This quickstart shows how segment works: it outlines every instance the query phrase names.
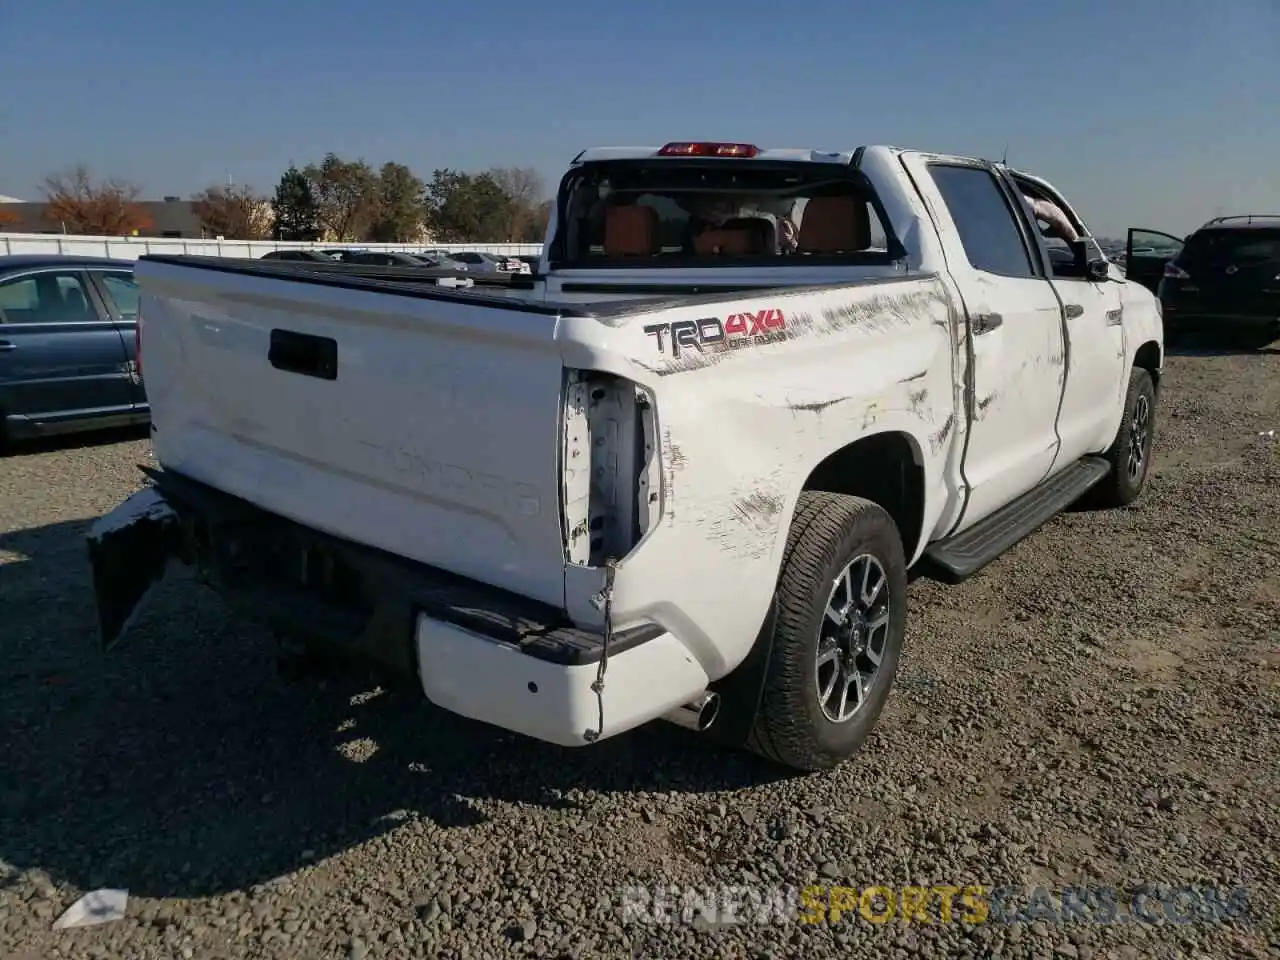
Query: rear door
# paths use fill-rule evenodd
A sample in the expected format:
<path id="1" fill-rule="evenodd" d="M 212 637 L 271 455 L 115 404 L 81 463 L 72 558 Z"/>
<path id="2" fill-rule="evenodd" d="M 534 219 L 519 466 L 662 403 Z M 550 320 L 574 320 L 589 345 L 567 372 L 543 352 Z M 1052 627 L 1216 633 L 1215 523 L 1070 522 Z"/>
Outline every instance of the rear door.
<path id="1" fill-rule="evenodd" d="M 38 269 L 0 279 L 0 400 L 6 414 L 48 424 L 128 413 L 133 403 L 133 387 L 125 346 L 119 330 L 105 311 L 85 270 L 65 269 Z"/>
<path id="2" fill-rule="evenodd" d="M 89 270 L 89 272 L 113 321 L 119 331 L 125 347 L 127 364 L 132 384 L 132 400 L 135 405 L 145 407 L 146 395 L 136 352 L 136 331 L 139 303 L 139 292 L 131 270 L 103 270 Z"/>
<path id="3" fill-rule="evenodd" d="M 1152 292 L 1156 293 L 1166 265 L 1182 251 L 1184 241 L 1170 234 L 1143 228 L 1131 228 L 1127 231 L 1125 269 L 1126 278 L 1142 285 Z"/>
<path id="4" fill-rule="evenodd" d="M 986 163 L 953 158 L 908 154 L 903 158 L 938 228 L 949 272 L 955 280 L 966 309 L 971 353 L 970 426 L 963 470 L 969 495 L 957 532 L 1040 483 L 1052 467 L 1059 445 L 1056 425 L 1061 395 L 1064 340 L 1060 302 L 1033 254 L 1032 242 L 1005 186 Z"/>

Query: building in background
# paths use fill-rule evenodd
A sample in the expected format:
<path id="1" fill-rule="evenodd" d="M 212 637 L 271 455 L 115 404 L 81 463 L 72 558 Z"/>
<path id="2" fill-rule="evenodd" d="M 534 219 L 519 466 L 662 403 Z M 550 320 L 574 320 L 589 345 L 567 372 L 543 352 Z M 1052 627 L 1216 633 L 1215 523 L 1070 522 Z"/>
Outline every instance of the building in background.
<path id="1" fill-rule="evenodd" d="M 148 230 L 138 232 L 140 236 L 186 238 L 201 238 L 205 236 L 191 201 L 174 196 L 167 196 L 160 200 L 144 200 L 136 202 L 146 213 L 152 224 Z M 64 232 L 61 225 L 46 218 L 45 211 L 47 205 L 44 201 L 32 202 L 0 197 L 0 203 L 4 203 L 5 222 L 2 228 L 5 232 L 45 234 L 60 234 Z"/>

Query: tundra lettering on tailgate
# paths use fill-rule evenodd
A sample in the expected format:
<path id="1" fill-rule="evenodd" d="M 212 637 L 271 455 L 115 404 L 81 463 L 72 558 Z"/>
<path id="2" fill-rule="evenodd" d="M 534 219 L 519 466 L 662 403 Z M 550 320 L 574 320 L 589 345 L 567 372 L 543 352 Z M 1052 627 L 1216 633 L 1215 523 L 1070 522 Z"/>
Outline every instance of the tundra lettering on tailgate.
<path id="1" fill-rule="evenodd" d="M 781 309 L 770 308 L 758 311 L 733 314 L 723 320 L 713 317 L 647 325 L 643 327 L 644 334 L 654 337 L 659 353 L 666 353 L 669 347 L 671 356 L 677 359 L 685 352 L 692 349 L 700 353 L 728 351 L 782 341 L 787 338 L 785 318 Z"/>
<path id="2" fill-rule="evenodd" d="M 382 468 L 382 473 L 392 472 L 427 495 L 438 496 L 501 516 L 535 517 L 541 514 L 541 503 L 537 488 L 529 484 L 510 480 L 497 475 L 482 473 L 460 465 L 450 464 L 432 459 L 422 451 L 396 443 L 385 445 L 361 439 L 360 444 L 368 453 L 366 464 Z"/>

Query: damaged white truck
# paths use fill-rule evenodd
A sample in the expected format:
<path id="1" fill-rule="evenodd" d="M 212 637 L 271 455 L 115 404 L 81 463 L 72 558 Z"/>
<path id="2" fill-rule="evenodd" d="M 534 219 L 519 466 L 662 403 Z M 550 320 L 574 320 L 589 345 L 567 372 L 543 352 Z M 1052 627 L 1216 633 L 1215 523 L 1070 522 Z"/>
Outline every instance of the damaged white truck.
<path id="1" fill-rule="evenodd" d="M 1134 501 L 1148 476 L 1163 351 L 1158 302 L 1110 264 L 1069 204 L 1045 181 L 995 163 L 874 146 L 837 154 L 687 142 L 660 148 L 597 148 L 578 155 L 561 182 L 538 272 L 495 292 L 449 290 L 402 275 L 388 279 L 245 260 L 151 255 L 138 260 L 140 351 L 153 418 L 154 482 L 99 521 L 88 536 L 104 644 L 113 645 L 170 561 L 190 565 L 230 603 L 303 651 L 334 650 L 405 676 L 441 708 L 566 747 L 593 743 L 663 717 L 804 771 L 831 767 L 854 753 L 875 725 L 897 670 L 906 626 L 908 570 L 959 583 L 1083 496 L 1112 507 Z M 1055 253 L 1035 215 L 1046 201 L 1063 212 L 1077 234 Z"/>

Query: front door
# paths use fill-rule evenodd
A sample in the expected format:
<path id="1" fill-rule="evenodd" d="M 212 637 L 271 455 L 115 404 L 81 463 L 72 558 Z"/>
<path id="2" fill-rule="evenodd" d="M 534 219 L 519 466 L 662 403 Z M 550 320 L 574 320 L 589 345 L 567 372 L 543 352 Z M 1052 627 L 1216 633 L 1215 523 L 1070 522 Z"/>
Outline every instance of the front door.
<path id="1" fill-rule="evenodd" d="M 938 225 L 948 269 L 958 285 L 968 319 L 971 370 L 969 439 L 962 469 L 969 496 L 956 533 L 1040 483 L 1052 467 L 1059 445 L 1056 427 L 1062 384 L 1053 369 L 1062 363 L 1064 344 L 1061 310 L 1057 296 L 1032 255 L 1032 243 L 1005 189 L 987 164 L 950 158 L 912 154 L 903 158 Z"/>
<path id="2" fill-rule="evenodd" d="M 0 402 L 7 417 L 56 427 L 57 423 L 128 413 L 132 407 L 134 386 L 130 377 L 125 347 L 118 327 L 102 312 L 86 273 L 80 270 L 46 269 L 0 279 Z"/>
<path id="3" fill-rule="evenodd" d="M 1128 358 L 1123 317 L 1120 276 L 1116 267 L 1110 267 L 1109 280 L 1090 280 L 1087 265 L 1090 260 L 1105 259 L 1099 245 L 1070 206 L 1045 183 L 1025 184 L 1013 172 L 1005 171 L 1009 183 L 1019 194 L 1038 193 L 1061 209 L 1073 225 L 1082 243 L 1073 248 L 1060 239 L 1047 240 L 1025 200 L 1021 205 L 1023 219 L 1035 240 L 1041 267 L 1050 279 L 1061 304 L 1066 347 L 1064 364 L 1058 372 L 1065 382 L 1057 426 L 1061 445 L 1053 468 L 1067 466 L 1086 454 L 1103 452 L 1112 443 L 1128 383 Z"/>
<path id="4" fill-rule="evenodd" d="M 1170 234 L 1142 228 L 1130 228 L 1127 233 L 1125 270 L 1127 279 L 1135 281 L 1156 294 L 1166 264 L 1172 261 L 1182 249 L 1184 241 Z"/>

